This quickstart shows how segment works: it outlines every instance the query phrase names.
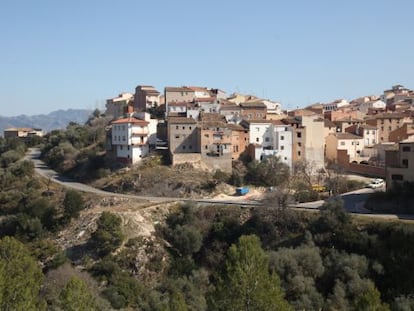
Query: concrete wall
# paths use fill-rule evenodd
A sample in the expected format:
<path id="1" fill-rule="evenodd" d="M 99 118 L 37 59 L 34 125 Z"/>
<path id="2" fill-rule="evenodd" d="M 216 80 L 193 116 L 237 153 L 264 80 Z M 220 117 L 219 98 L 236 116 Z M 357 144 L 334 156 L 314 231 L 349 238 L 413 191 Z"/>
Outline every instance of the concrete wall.
<path id="1" fill-rule="evenodd" d="M 196 167 L 200 167 L 201 165 L 201 154 L 199 153 L 181 153 L 177 154 L 171 154 L 171 159 L 172 165 L 175 165 L 189 163 L 195 166 Z"/>
<path id="2" fill-rule="evenodd" d="M 172 165 L 187 164 L 192 164 L 195 168 L 212 171 L 220 170 L 228 173 L 232 173 L 232 164 L 231 155 L 224 157 L 211 157 L 203 156 L 199 153 L 190 153 L 184 154 L 172 154 L 171 157 Z"/>

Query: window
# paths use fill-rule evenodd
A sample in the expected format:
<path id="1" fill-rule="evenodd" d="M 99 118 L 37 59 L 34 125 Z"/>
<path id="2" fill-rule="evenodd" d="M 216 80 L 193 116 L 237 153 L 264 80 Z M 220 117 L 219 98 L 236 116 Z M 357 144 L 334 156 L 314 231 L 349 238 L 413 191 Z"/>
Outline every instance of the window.
<path id="1" fill-rule="evenodd" d="M 402 162 L 402 166 L 407 168 L 408 166 L 408 159 L 403 159 Z"/>
<path id="2" fill-rule="evenodd" d="M 185 126 L 183 126 L 182 129 L 185 130 Z"/>
<path id="3" fill-rule="evenodd" d="M 297 153 L 300 158 L 301 155 L 301 151 L 298 151 Z"/>
<path id="4" fill-rule="evenodd" d="M 343 141 L 339 143 L 341 144 L 339 145 L 344 146 L 345 144 L 345 142 Z"/>
<path id="5" fill-rule="evenodd" d="M 280 149 L 283 150 L 284 150 L 284 146 L 280 146 Z"/>
<path id="6" fill-rule="evenodd" d="M 297 133 L 297 138 L 301 138 L 302 137 L 302 133 L 300 132 Z"/>
<path id="7" fill-rule="evenodd" d="M 391 174 L 391 179 L 394 181 L 402 181 L 404 180 L 403 175 L 397 174 L 393 174 L 392 176 Z"/>
<path id="8" fill-rule="evenodd" d="M 185 144 L 184 146 L 183 144 L 182 149 L 185 150 L 186 148 Z"/>
<path id="9" fill-rule="evenodd" d="M 208 145 L 205 145 L 205 150 L 207 150 L 208 149 Z"/>
<path id="10" fill-rule="evenodd" d="M 301 147 L 302 146 L 301 142 L 299 142 L 297 143 L 298 147 Z"/>
<path id="11" fill-rule="evenodd" d="M 410 146 L 403 146 L 402 149 L 403 152 L 410 152 L 411 150 Z"/>
<path id="12" fill-rule="evenodd" d="M 265 142 L 269 142 L 270 141 L 269 137 L 265 137 Z"/>
<path id="13" fill-rule="evenodd" d="M 175 139 L 179 139 L 179 135 L 175 135 Z"/>
<path id="14" fill-rule="evenodd" d="M 193 129 L 191 128 L 193 127 L 189 126 L 189 130 Z"/>
<path id="15" fill-rule="evenodd" d="M 259 142 L 259 138 L 257 136 L 256 141 L 257 142 Z"/>
<path id="16" fill-rule="evenodd" d="M 124 135 L 123 137 L 123 141 L 127 140 L 126 139 Z"/>
<path id="17" fill-rule="evenodd" d="M 282 136 L 284 135 L 280 136 L 280 140 L 284 140 L 284 136 Z"/>
<path id="18" fill-rule="evenodd" d="M 256 127 L 256 131 L 259 132 L 260 130 L 260 128 L 258 127 Z"/>
<path id="19" fill-rule="evenodd" d="M 179 128 L 178 124 L 176 127 L 177 131 Z"/>
<path id="20" fill-rule="evenodd" d="M 287 157 L 284 157 L 284 160 L 287 160 Z"/>

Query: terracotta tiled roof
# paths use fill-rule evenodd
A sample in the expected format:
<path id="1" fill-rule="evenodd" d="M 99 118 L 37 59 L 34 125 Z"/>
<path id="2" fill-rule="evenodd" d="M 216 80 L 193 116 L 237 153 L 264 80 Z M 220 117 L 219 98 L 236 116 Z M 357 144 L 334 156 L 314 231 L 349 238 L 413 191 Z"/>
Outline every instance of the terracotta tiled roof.
<path id="1" fill-rule="evenodd" d="M 220 110 L 229 111 L 233 111 L 235 110 L 240 111 L 241 109 L 238 105 L 234 104 L 233 105 L 229 104 L 225 104 L 220 107 Z"/>
<path id="2" fill-rule="evenodd" d="M 373 130 L 375 129 L 376 131 L 377 127 L 365 124 L 361 124 L 363 125 L 360 125 L 360 129 L 361 128 L 369 130 Z"/>
<path id="3" fill-rule="evenodd" d="M 195 86 L 190 86 L 186 87 L 194 91 L 204 91 L 208 92 L 207 88 L 203 87 Z"/>
<path id="4" fill-rule="evenodd" d="M 211 127 L 218 128 L 227 129 L 228 127 L 226 123 L 225 122 L 217 121 L 203 121 L 199 122 L 199 124 L 202 129 L 207 129 Z"/>
<path id="5" fill-rule="evenodd" d="M 202 97 L 204 98 L 196 98 L 195 97 L 194 102 L 212 102 L 216 100 L 216 98 L 214 97 L 204 97 L 206 98 Z"/>
<path id="6" fill-rule="evenodd" d="M 337 138 L 342 140 L 347 139 L 351 140 L 352 139 L 363 139 L 363 137 L 359 136 L 349 133 L 336 133 L 335 135 Z"/>
<path id="7" fill-rule="evenodd" d="M 193 118 L 179 117 L 168 117 L 168 123 L 181 124 L 195 124 L 197 123 Z"/>
<path id="8" fill-rule="evenodd" d="M 266 108 L 267 106 L 262 102 L 246 102 L 244 103 L 240 103 L 240 107 L 245 108 Z"/>
<path id="9" fill-rule="evenodd" d="M 222 115 L 218 113 L 211 113 L 201 112 L 199 116 L 201 122 L 202 121 L 216 121 L 225 122 L 226 120 L 225 116 Z"/>
<path id="10" fill-rule="evenodd" d="M 364 122 L 362 121 L 364 120 L 350 117 L 344 117 L 346 118 L 341 118 L 334 121 L 337 122 Z"/>
<path id="11" fill-rule="evenodd" d="M 398 113 L 386 113 L 382 114 L 379 114 L 374 116 L 373 119 L 387 119 L 392 118 L 390 119 L 397 118 L 404 118 L 405 116 L 404 114 Z"/>
<path id="12" fill-rule="evenodd" d="M 165 91 L 168 92 L 195 92 L 191 89 L 186 87 L 165 87 Z"/>
<path id="13" fill-rule="evenodd" d="M 133 117 L 127 117 L 129 118 L 124 118 L 118 119 L 114 121 L 111 122 L 111 124 L 125 124 L 129 123 L 133 124 L 148 125 L 149 123 L 149 122 Z"/>
<path id="14" fill-rule="evenodd" d="M 227 127 L 232 130 L 235 131 L 243 131 L 246 129 L 241 126 L 242 125 L 234 124 L 227 124 Z"/>

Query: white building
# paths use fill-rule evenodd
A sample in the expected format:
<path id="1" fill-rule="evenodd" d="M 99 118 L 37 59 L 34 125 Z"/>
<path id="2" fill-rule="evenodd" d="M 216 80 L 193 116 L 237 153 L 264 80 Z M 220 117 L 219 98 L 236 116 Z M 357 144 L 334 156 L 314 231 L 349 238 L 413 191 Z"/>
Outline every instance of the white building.
<path id="1" fill-rule="evenodd" d="M 263 100 L 262 102 L 266 105 L 267 109 L 267 113 L 270 114 L 275 114 L 279 115 L 282 114 L 281 104 L 278 102 L 273 101 L 269 100 Z"/>
<path id="2" fill-rule="evenodd" d="M 378 143 L 379 139 L 379 132 L 377 128 L 373 126 L 367 125 L 361 125 L 357 127 L 356 132 L 355 134 L 363 137 L 364 141 L 364 146 L 368 148 L 371 148 Z"/>
<path id="3" fill-rule="evenodd" d="M 287 164 L 292 169 L 292 148 L 293 130 L 291 126 L 284 124 L 280 121 L 276 120 L 254 120 L 250 121 L 242 121 L 249 126 L 249 141 L 250 145 L 249 149 L 253 159 L 260 161 L 269 156 L 276 156 L 280 157 L 281 161 Z"/>
<path id="4" fill-rule="evenodd" d="M 330 103 L 322 104 L 323 106 L 323 112 L 334 111 L 335 111 L 339 108 L 345 107 L 350 105 L 348 101 L 343 99 L 338 99 L 340 100 L 336 100 Z"/>
<path id="5" fill-rule="evenodd" d="M 121 162 L 133 164 L 138 162 L 149 153 L 149 138 L 150 134 L 149 129 L 149 122 L 132 116 L 120 119 L 111 122 L 112 128 L 112 132 L 111 137 L 112 141 L 112 145 L 115 149 L 116 158 Z"/>
<path id="6" fill-rule="evenodd" d="M 326 138 L 326 158 L 336 163 L 338 159 L 338 150 L 346 150 L 349 157 L 350 162 L 356 161 L 357 163 L 361 162 L 361 154 L 364 147 L 364 138 L 350 133 L 337 133 L 331 134 Z"/>
<path id="7" fill-rule="evenodd" d="M 148 122 L 148 141 L 150 148 L 151 149 L 156 147 L 157 139 L 157 127 L 159 120 L 157 119 L 151 119 L 151 115 L 149 113 L 145 112 L 137 112 L 133 114 L 137 117 L 137 118 L 145 121 Z"/>

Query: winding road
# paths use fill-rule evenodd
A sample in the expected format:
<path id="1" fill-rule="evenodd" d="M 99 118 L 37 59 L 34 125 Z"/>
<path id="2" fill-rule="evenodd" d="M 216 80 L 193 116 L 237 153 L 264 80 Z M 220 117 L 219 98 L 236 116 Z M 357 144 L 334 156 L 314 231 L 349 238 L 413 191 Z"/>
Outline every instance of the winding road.
<path id="1" fill-rule="evenodd" d="M 249 201 L 237 199 L 233 200 L 229 199 L 192 199 L 172 197 L 163 197 L 143 196 L 123 194 L 105 191 L 92 187 L 88 185 L 71 180 L 60 175 L 55 171 L 47 166 L 40 158 L 40 150 L 36 148 L 30 148 L 25 158 L 29 160 L 33 161 L 36 173 L 44 178 L 68 188 L 83 192 L 106 196 L 118 197 L 141 200 L 144 202 L 156 204 L 161 203 L 184 201 L 192 202 L 196 202 L 200 204 L 218 204 L 227 205 L 250 206 L 259 206 L 263 204 L 258 201 Z M 366 188 L 342 194 L 340 196 L 344 203 L 344 207 L 348 212 L 371 218 L 380 218 L 388 220 L 395 220 L 399 219 L 413 221 L 414 215 L 384 214 L 375 214 L 364 208 L 364 203 L 370 194 L 377 190 Z M 288 207 L 308 211 L 318 211 L 325 201 L 321 200 L 312 202 L 293 204 Z"/>

